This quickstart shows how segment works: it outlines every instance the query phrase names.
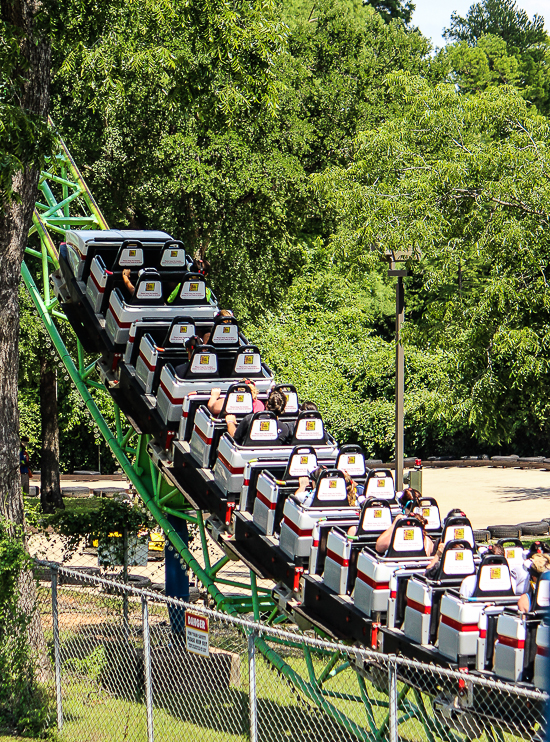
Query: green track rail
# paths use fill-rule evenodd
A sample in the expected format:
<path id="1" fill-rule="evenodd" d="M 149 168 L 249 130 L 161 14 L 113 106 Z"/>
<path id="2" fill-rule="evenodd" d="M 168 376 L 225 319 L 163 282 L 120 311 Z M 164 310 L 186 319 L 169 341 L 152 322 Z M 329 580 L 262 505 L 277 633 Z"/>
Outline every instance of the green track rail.
<path id="1" fill-rule="evenodd" d="M 116 406 L 114 432 L 101 413 L 93 394 L 99 389 L 107 391 L 96 375 L 97 358 L 89 357 L 77 339 L 77 358 L 73 359 L 63 338 L 74 333 L 50 289 L 50 275 L 59 268 L 59 256 L 53 236 L 64 236 L 68 229 L 108 229 L 107 223 L 64 143 L 59 139 L 59 150 L 41 174 L 39 185 L 40 196 L 33 214 L 33 225 L 28 235 L 39 241 L 39 248 L 27 246 L 26 255 L 32 263 L 22 265 L 22 277 L 39 316 L 60 359 L 77 389 L 98 431 L 103 437 L 126 476 L 150 511 L 184 565 L 191 570 L 207 591 L 217 609 L 231 615 L 250 613 L 259 621 L 264 615 L 266 623 L 278 623 L 288 618 L 279 613 L 268 589 L 257 588 L 255 573 L 250 572 L 248 583 L 224 579 L 220 572 L 230 558 L 225 556 L 212 565 L 208 553 L 208 536 L 202 512 L 194 510 L 180 491 L 165 479 L 148 454 L 149 436 L 137 433 Z M 371 721 L 375 707 L 389 707 L 370 686 L 363 673 L 353 670 L 346 661 L 339 666 L 340 652 L 329 654 L 325 667 L 316 675 L 310 653 L 297 632 L 295 643 L 280 641 L 287 649 L 302 648 L 307 671 L 305 678 L 284 660 L 276 648 L 278 643 L 256 635 L 255 643 L 258 650 L 273 667 L 287 679 L 304 698 L 313 703 L 344 730 L 349 738 L 369 742 L 387 739 L 389 714 L 381 725 L 375 727 Z M 463 740 L 462 736 L 435 728 L 426 711 L 423 696 L 415 690 L 405 687 L 399 695 L 399 723 L 406 723 L 413 717 L 423 726 L 426 739 Z M 362 706 L 367 724 L 363 727 L 340 711 L 332 701 L 340 695 L 325 688 L 327 681 L 344 670 L 355 672 L 357 683 L 356 702 Z M 205 565 L 200 564 L 166 516 L 178 517 L 198 526 Z M 240 588 L 242 595 L 224 594 L 224 587 Z M 487 742 L 494 740 L 489 729 L 486 733 Z"/>

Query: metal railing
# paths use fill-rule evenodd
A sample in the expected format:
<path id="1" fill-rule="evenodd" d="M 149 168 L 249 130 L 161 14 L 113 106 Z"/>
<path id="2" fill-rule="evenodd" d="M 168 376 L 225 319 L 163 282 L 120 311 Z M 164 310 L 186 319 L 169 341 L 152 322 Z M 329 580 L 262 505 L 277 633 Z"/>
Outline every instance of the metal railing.
<path id="1" fill-rule="evenodd" d="M 50 578 L 41 582 L 38 591 L 38 605 L 54 671 L 50 680 L 55 699 L 60 740 L 160 741 L 245 740 L 272 742 L 284 739 L 330 742 L 399 742 L 435 742 L 544 740 L 546 694 L 530 686 L 516 685 L 361 648 L 320 640 L 311 633 L 277 628 L 221 613 L 64 567 L 53 567 Z"/>

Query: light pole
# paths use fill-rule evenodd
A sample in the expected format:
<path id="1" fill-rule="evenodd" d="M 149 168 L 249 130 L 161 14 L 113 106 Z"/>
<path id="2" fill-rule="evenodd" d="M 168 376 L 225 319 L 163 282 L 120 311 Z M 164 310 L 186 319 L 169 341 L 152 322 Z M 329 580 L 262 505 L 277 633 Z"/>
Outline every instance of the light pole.
<path id="1" fill-rule="evenodd" d="M 398 266 L 412 257 L 413 253 L 412 248 L 408 250 L 386 250 L 385 256 L 389 263 L 388 276 L 397 278 L 396 291 L 395 345 L 395 485 L 395 490 L 403 490 L 404 437 L 404 353 L 401 336 L 401 331 L 404 318 L 404 289 L 403 278 L 408 274 L 408 270 Z"/>

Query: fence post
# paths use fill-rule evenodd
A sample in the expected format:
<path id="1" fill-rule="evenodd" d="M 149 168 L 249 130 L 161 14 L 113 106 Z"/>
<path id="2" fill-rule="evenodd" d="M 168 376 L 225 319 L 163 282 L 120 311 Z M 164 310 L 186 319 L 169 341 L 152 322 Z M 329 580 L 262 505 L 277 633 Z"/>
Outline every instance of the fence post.
<path id="1" fill-rule="evenodd" d="M 248 653 L 249 675 L 249 732 L 250 742 L 257 742 L 258 736 L 257 703 L 256 684 L 256 654 L 255 639 L 257 635 L 257 631 L 252 631 L 248 636 Z"/>
<path id="2" fill-rule="evenodd" d="M 53 630 L 54 652 L 55 678 L 57 719 L 57 727 L 60 732 L 63 726 L 63 715 L 61 685 L 61 668 L 60 645 L 58 613 L 58 594 L 57 590 L 58 584 L 58 567 L 51 566 L 51 573 L 52 605 L 52 618 Z"/>
<path id="3" fill-rule="evenodd" d="M 142 595 L 142 614 L 144 655 L 145 693 L 147 728 L 147 738 L 148 742 L 154 742 L 153 708 L 152 685 L 151 651 L 149 625 L 149 618 L 147 598 Z"/>
<path id="4" fill-rule="evenodd" d="M 389 708 L 389 742 L 398 742 L 398 705 L 397 682 L 397 663 L 395 657 L 390 657 L 388 660 Z"/>

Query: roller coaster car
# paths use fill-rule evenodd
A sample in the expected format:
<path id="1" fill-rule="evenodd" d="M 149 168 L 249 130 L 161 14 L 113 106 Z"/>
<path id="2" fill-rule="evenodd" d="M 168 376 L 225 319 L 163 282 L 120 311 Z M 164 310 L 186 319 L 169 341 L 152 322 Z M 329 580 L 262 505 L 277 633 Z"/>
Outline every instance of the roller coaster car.
<path id="1" fill-rule="evenodd" d="M 320 554 L 324 554 L 324 548 L 319 549 L 322 540 L 325 545 L 329 529 L 335 526 L 354 526 L 358 524 L 360 512 L 357 507 L 348 505 L 346 483 L 343 472 L 335 469 L 330 469 L 322 472 L 317 482 L 311 505 L 307 507 L 292 495 L 287 498 L 283 510 L 283 519 L 280 532 L 280 548 L 292 561 L 307 563 L 316 571 L 321 568 L 317 566 Z"/>
<path id="2" fill-rule="evenodd" d="M 463 579 L 467 576 L 475 573 L 474 554 L 470 543 L 465 540 L 451 540 L 446 543 L 439 564 L 438 571 L 432 579 L 422 575 L 416 575 L 409 580 L 406 589 L 406 604 L 402 628 L 405 636 L 415 642 L 422 645 L 435 645 L 438 633 L 441 601 L 445 591 L 452 587 L 459 588 Z M 394 626 L 399 622 L 395 621 Z"/>
<path id="3" fill-rule="evenodd" d="M 387 613 L 390 594 L 390 580 L 392 575 L 396 570 L 404 568 L 412 572 L 422 572 L 426 567 L 429 561 L 425 549 L 423 532 L 417 519 L 412 517 L 403 517 L 394 528 L 386 554 L 382 556 L 376 552 L 374 548 L 366 547 L 360 552 L 357 563 L 357 574 L 354 592 L 354 600 L 355 606 L 368 616 Z"/>
<path id="4" fill-rule="evenodd" d="M 119 348 L 127 343 L 131 323 L 146 315 L 169 320 L 184 313 L 195 319 L 212 320 L 218 310 L 217 302 L 213 294 L 209 301 L 207 297 L 205 278 L 197 273 L 182 273 L 181 280 L 177 285 L 178 292 L 171 304 L 165 304 L 165 294 L 168 289 L 164 286 L 161 275 L 154 269 L 144 269 L 137 281 L 132 299 L 127 302 L 120 288 L 115 287 L 110 295 L 105 321 L 105 327 L 109 341 Z M 174 281 L 170 280 L 168 288 L 172 288 Z M 149 307 L 156 307 L 152 311 Z"/>
<path id="5" fill-rule="evenodd" d="M 214 475 L 216 484 L 222 493 L 240 494 L 244 479 L 244 470 L 247 462 L 254 460 L 278 460 L 285 465 L 295 445 L 310 445 L 315 448 L 318 458 L 324 461 L 334 462 L 338 452 L 337 444 L 332 437 L 326 434 L 320 414 L 314 411 L 306 411 L 299 414 L 296 422 L 292 439 L 288 445 L 277 445 L 278 431 L 277 421 L 274 415 L 266 412 L 256 413 L 250 428 L 248 438 L 242 446 L 236 444 L 232 437 L 225 433 L 221 438 L 218 448 L 218 455 L 214 468 Z"/>
<path id="6" fill-rule="evenodd" d="M 515 610 L 506 609 L 498 616 L 496 626 L 496 637 L 489 635 L 489 629 L 486 634 L 486 651 L 482 660 L 484 666 L 477 669 L 490 669 L 492 653 L 492 668 L 496 676 L 515 682 L 532 680 L 534 672 L 534 666 L 537 655 L 538 631 L 550 605 L 550 580 L 540 578 L 536 586 L 533 610 L 527 614 L 520 614 Z M 491 645 L 495 638 L 494 649 L 494 655 Z"/>
<path id="7" fill-rule="evenodd" d="M 361 447 L 356 444 L 345 444 L 340 447 L 338 457 L 336 463 L 336 468 L 349 474 L 357 484 L 365 485 L 367 472 L 365 461 L 364 453 Z"/>
<path id="8" fill-rule="evenodd" d="M 139 354 L 135 363 L 135 375 L 141 390 L 148 394 L 152 393 L 155 374 L 157 366 L 164 365 L 169 362 L 174 363 L 180 363 L 187 359 L 187 351 L 184 343 L 191 337 L 195 335 L 196 330 L 194 322 L 190 317 L 179 316 L 173 320 L 163 338 L 159 343 L 150 332 L 143 333 L 139 345 Z"/>
<path id="9" fill-rule="evenodd" d="M 343 529 L 337 528 L 332 529 L 328 535 L 323 579 L 323 583 L 337 594 L 343 595 L 352 593 L 355 584 L 358 557 L 361 550 L 366 546 L 372 546 L 380 534 L 392 524 L 392 515 L 389 501 L 370 498 L 362 505 L 357 531 L 354 536 L 349 535 Z"/>
<path id="10" fill-rule="evenodd" d="M 314 448 L 309 446 L 296 446 L 291 453 L 285 470 L 279 479 L 268 469 L 261 470 L 257 477 L 255 489 L 255 498 L 253 502 L 253 522 L 264 535 L 271 536 L 278 532 L 283 515 L 283 509 L 287 498 L 295 492 L 299 485 L 299 477 L 307 476 L 316 469 L 318 464 L 317 455 Z"/>
<path id="11" fill-rule="evenodd" d="M 521 540 L 517 538 L 502 538 L 497 543 L 503 547 L 505 557 L 511 570 L 518 567 L 522 567 L 526 554 L 526 550 L 524 550 Z"/>
<path id="12" fill-rule="evenodd" d="M 482 560 L 476 576 L 475 586 L 472 598 L 462 598 L 457 591 L 451 590 L 442 597 L 440 609 L 439 641 L 438 646 L 440 654 L 465 667 L 475 663 L 480 635 L 480 630 L 484 632 L 482 616 L 487 608 L 487 617 L 495 615 L 503 610 L 505 606 L 515 604 L 517 600 L 512 585 L 509 567 L 504 556 L 490 554 L 486 554 Z"/>
<path id="13" fill-rule="evenodd" d="M 94 313 L 103 316 L 108 305 L 111 293 L 115 288 L 119 289 L 131 299 L 123 277 L 124 272 L 130 271 L 129 281 L 135 286 L 141 270 L 153 269 L 157 271 L 163 282 L 163 297 L 165 301 L 171 293 L 180 283 L 189 272 L 189 265 L 182 243 L 169 242 L 160 250 L 146 249 L 140 241 L 127 241 L 122 244 L 112 265 L 108 268 L 100 255 L 95 255 L 90 266 L 90 271 L 86 284 L 86 296 Z"/>
<path id="14" fill-rule="evenodd" d="M 273 375 L 270 369 L 262 363 L 258 347 L 246 344 L 232 350 L 218 350 L 213 346 L 209 346 L 210 357 L 208 361 L 203 360 L 209 356 L 204 351 L 205 345 L 196 349 L 195 354 L 201 355 L 202 360 L 193 366 L 193 360 L 185 378 L 179 378 L 171 364 L 164 365 L 160 371 L 157 398 L 157 407 L 164 423 L 180 422 L 184 398 L 192 392 L 209 390 L 215 386 L 225 391 L 248 371 L 247 375 L 253 379 L 259 391 L 267 391 L 273 381 Z M 227 363 L 231 363 L 231 370 L 227 370 Z M 199 420 L 194 419 L 194 428 Z M 230 351 L 232 358 L 226 356 Z"/>
<path id="15" fill-rule="evenodd" d="M 190 451 L 193 458 L 201 468 L 212 468 L 214 461 L 220 437 L 227 431 L 227 425 L 225 417 L 228 413 L 236 416 L 238 422 L 245 416 L 253 413 L 253 398 L 248 386 L 244 384 L 233 384 L 228 389 L 223 402 L 223 407 L 219 416 L 213 416 L 206 406 L 200 407 L 195 414 L 194 427 L 190 442 Z"/>

